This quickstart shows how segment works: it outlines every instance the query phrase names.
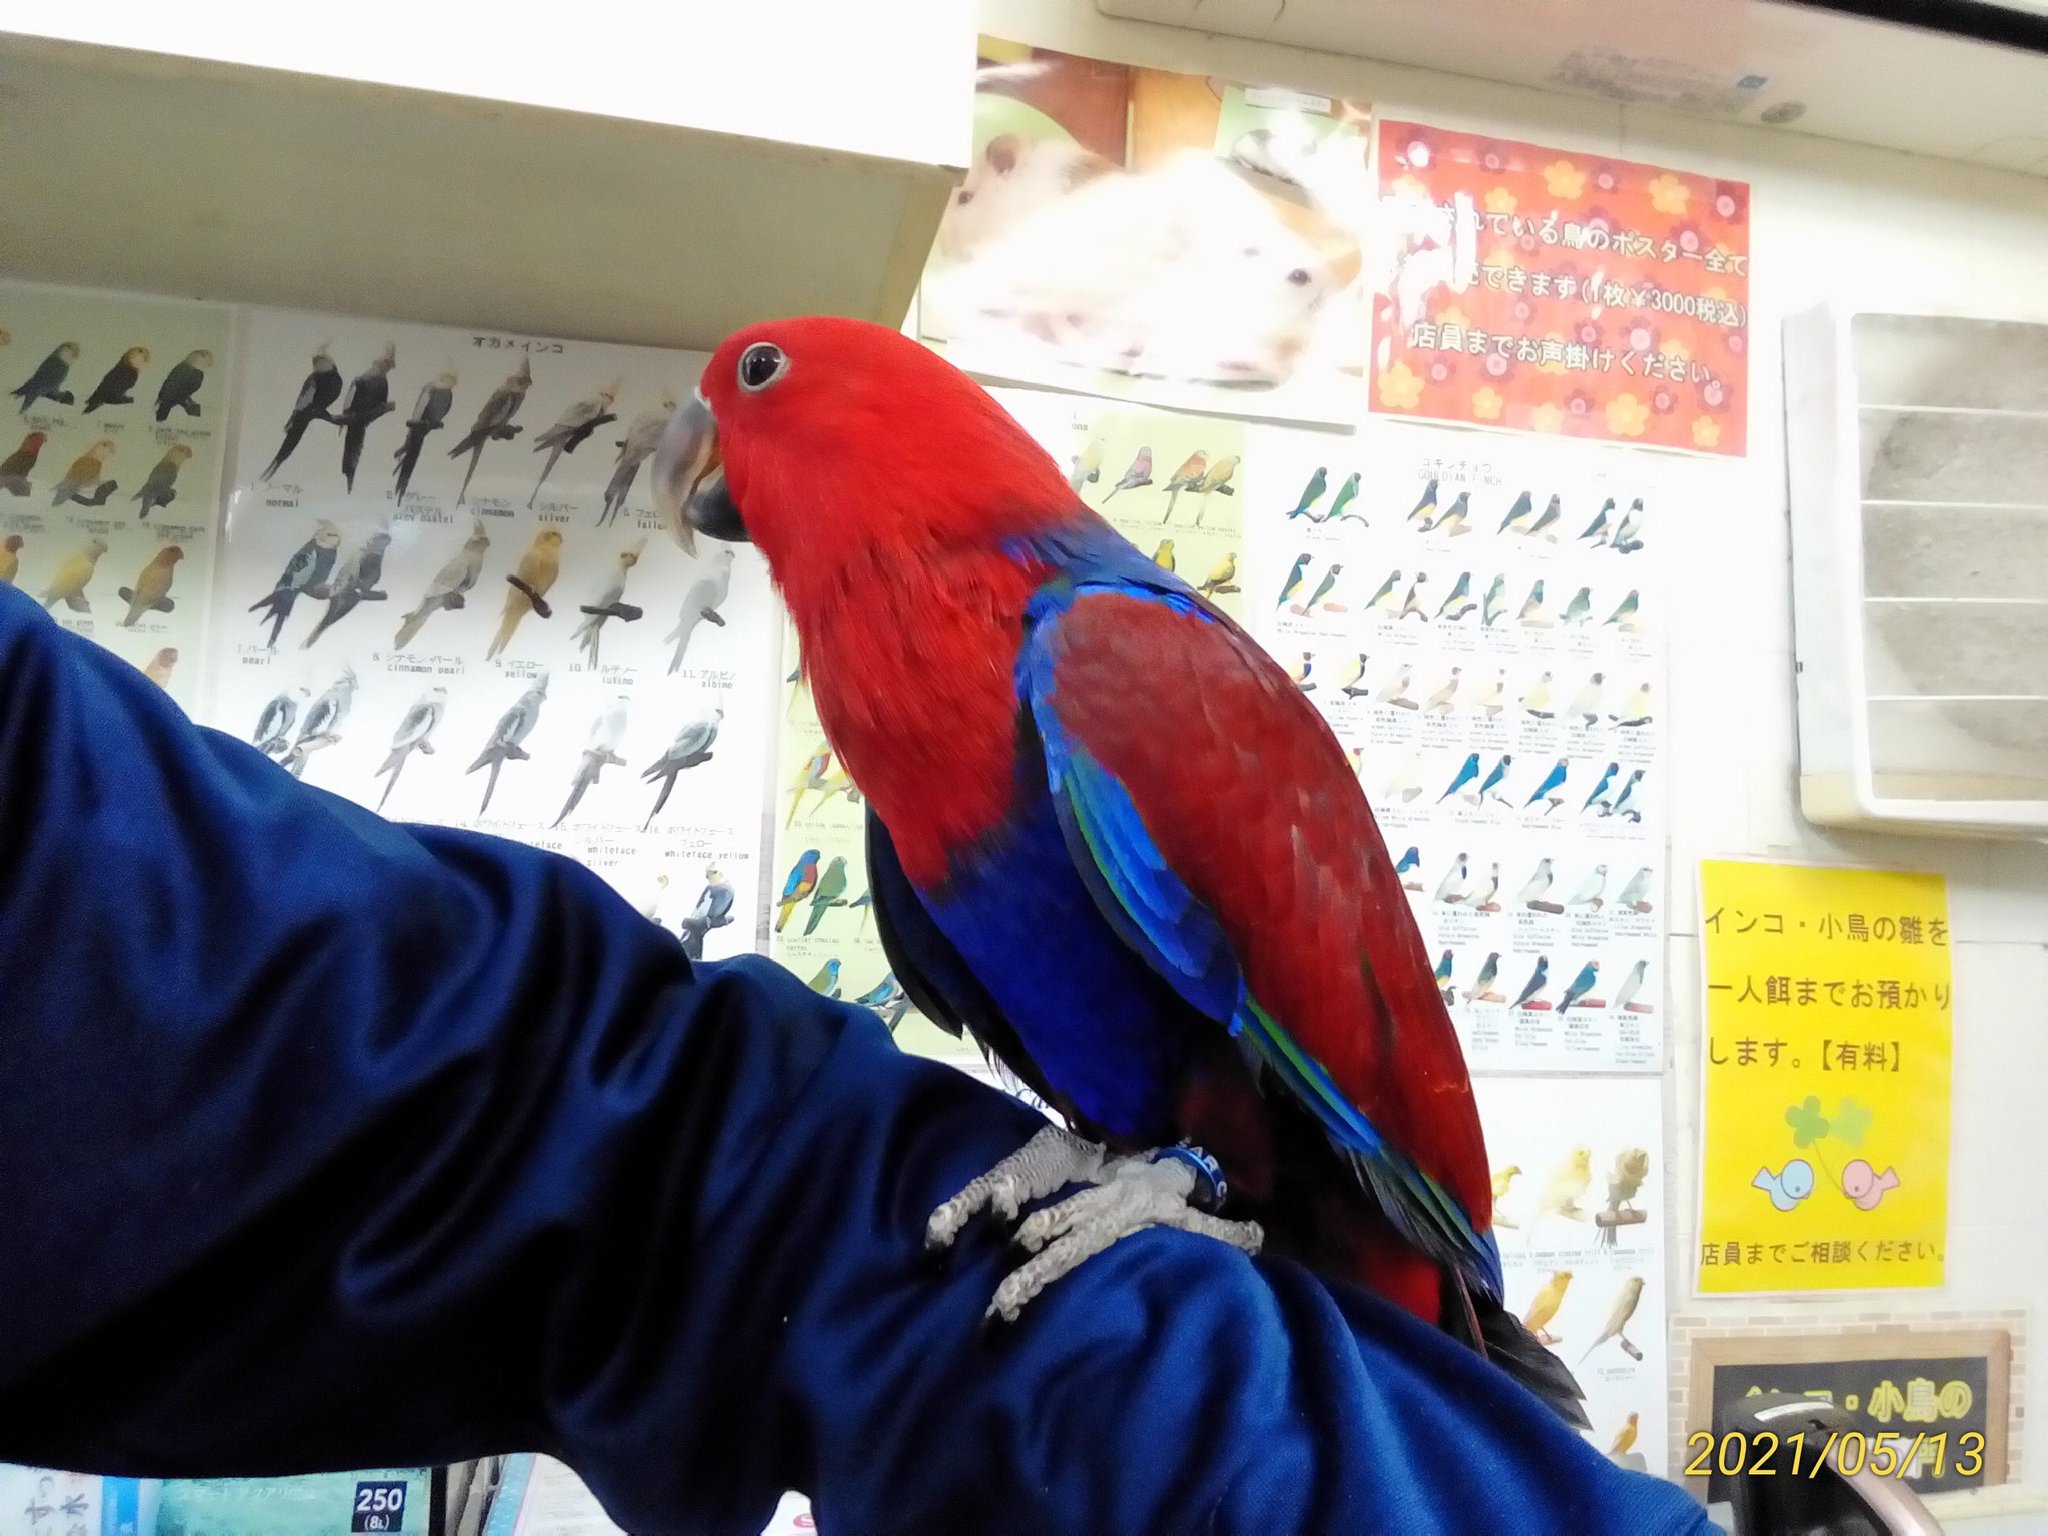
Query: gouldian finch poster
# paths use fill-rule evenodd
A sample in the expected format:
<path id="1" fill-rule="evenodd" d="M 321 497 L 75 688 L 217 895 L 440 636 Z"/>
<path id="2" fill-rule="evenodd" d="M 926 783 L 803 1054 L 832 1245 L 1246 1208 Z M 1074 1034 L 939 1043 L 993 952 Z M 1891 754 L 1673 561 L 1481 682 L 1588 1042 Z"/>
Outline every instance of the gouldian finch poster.
<path id="1" fill-rule="evenodd" d="M 1510 1308 L 1573 1372 L 1586 1395 L 1590 1440 L 1621 1465 L 1663 1476 L 1669 1460 L 1667 1309 L 1665 1266 L 1668 1201 L 1660 1077 L 1554 1077 L 1482 1076 L 1473 1079 L 1493 1180 L 1494 1222 Z"/>
<path id="2" fill-rule="evenodd" d="M 1699 866 L 1703 1003 L 1701 1201 L 1696 1273 L 1702 1294 L 1763 1294 L 1933 1288 L 1945 1284 L 1953 1006 L 1946 881 L 1930 873 L 1710 859 Z"/>
<path id="3" fill-rule="evenodd" d="M 1255 427 L 1246 451 L 1259 476 L 1247 503 L 1246 614 L 1252 629 L 1324 715 L 1352 760 L 1427 946 L 1468 1063 L 1485 1071 L 1656 1071 L 1665 1051 L 1666 590 L 1660 559 L 1670 521 L 1686 514 L 1676 466 L 1641 455 L 1587 455 L 1580 447 L 1375 420 L 1354 435 Z"/>
<path id="4" fill-rule="evenodd" d="M 1117 64 L 982 38 L 976 87 L 972 163 L 947 208 L 925 274 L 918 310 L 920 335 L 961 366 L 984 377 L 1087 391 L 1182 408 L 1343 425 L 1361 412 L 1367 322 L 1362 297 L 1363 216 L 1370 207 L 1370 107 L 1358 102 Z"/>
<path id="5" fill-rule="evenodd" d="M 8 391 L 0 434 L 0 580 L 32 594 L 63 624 L 132 662 L 190 713 L 200 705 L 231 380 L 234 317 L 227 306 L 44 285 L 0 283 L 0 364 Z"/>
<path id="6" fill-rule="evenodd" d="M 680 538 L 654 511 L 647 461 L 678 400 L 689 395 L 705 362 L 699 354 L 286 311 L 249 311 L 236 406 L 236 450 L 212 623 L 209 722 L 256 745 L 292 773 L 397 820 L 476 828 L 577 857 L 706 959 L 755 949 L 780 628 L 765 567 L 752 548 Z"/>
<path id="7" fill-rule="evenodd" d="M 1730 456 L 1747 453 L 1750 195 L 1747 184 L 1406 122 L 1383 121 L 1378 134 L 1379 221 L 1386 257 L 1374 274 L 1370 403 L 1377 412 Z"/>

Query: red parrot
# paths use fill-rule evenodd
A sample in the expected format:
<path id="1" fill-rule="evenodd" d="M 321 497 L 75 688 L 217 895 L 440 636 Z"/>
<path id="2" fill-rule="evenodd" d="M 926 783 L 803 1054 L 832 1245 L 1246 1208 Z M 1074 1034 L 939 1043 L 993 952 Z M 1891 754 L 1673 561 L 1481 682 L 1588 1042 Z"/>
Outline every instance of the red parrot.
<path id="1" fill-rule="evenodd" d="M 1361 1283 L 1468 1342 L 1582 1425 L 1580 1394 L 1568 1371 L 1504 1307 L 1484 1141 L 1462 1055 L 1393 865 L 1341 745 L 1285 672 L 1220 610 L 1124 539 L 1081 501 L 1058 466 L 977 384 L 895 330 L 815 317 L 748 327 L 723 342 L 656 449 L 655 490 L 671 524 L 760 548 L 795 623 L 820 724 L 869 805 L 868 858 L 875 913 L 894 973 L 918 1008 L 955 1034 L 964 1031 L 1065 1117 L 1073 1132 L 1049 1129 L 933 1215 L 931 1237 L 945 1243 L 982 1208 L 1013 1217 L 1021 1204 L 1080 1182 L 1084 1192 L 1023 1222 L 1018 1241 L 1042 1251 L 1006 1280 L 992 1309 L 1008 1316 L 1088 1254 L 1145 1225 L 1174 1224 L 1256 1249 L 1262 1242 L 1329 1275 Z"/>

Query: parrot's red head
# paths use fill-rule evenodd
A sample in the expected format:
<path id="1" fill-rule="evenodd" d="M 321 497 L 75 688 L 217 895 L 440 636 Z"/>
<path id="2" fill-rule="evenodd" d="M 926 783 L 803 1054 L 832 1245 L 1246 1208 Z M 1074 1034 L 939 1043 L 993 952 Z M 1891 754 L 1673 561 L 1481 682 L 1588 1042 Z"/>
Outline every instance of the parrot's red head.
<path id="1" fill-rule="evenodd" d="M 790 599 L 881 549 L 907 558 L 934 547 L 998 547 L 1005 538 L 1054 526 L 1083 510 L 1056 464 L 988 394 L 959 370 L 896 330 L 848 319 L 813 317 L 761 323 L 736 332 L 716 349 L 694 395 L 672 417 L 654 459 L 655 496 L 674 534 L 689 548 L 693 531 L 757 544 Z"/>

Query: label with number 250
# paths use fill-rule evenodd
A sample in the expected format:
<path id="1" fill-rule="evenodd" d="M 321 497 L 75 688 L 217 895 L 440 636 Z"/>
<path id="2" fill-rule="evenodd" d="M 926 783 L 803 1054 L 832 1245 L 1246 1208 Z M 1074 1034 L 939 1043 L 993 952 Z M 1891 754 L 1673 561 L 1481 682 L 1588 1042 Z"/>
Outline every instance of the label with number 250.
<path id="1" fill-rule="evenodd" d="M 360 1482 L 356 1485 L 350 1533 L 393 1533 L 402 1532 L 407 1494 L 407 1485 L 401 1481 L 389 1482 Z"/>

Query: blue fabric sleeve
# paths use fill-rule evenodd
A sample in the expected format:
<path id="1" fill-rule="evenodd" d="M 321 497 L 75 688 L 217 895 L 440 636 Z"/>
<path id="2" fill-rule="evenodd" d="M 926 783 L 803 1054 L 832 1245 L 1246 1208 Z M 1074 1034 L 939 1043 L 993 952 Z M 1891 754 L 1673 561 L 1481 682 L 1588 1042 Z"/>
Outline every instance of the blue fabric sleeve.
<path id="1" fill-rule="evenodd" d="M 699 964 L 574 862 L 473 834 L 399 826 L 296 781 L 248 747 L 190 724 L 145 677 L 0 589 L 0 1458 L 90 1471 L 168 1476 L 270 1474 L 433 1462 L 524 1448 L 563 1457 L 635 1536 L 757 1532 L 786 1486 L 809 1491 L 831 1536 L 1366 1532 L 1707 1532 L 1682 1490 L 1615 1469 L 1532 1398 L 1459 1346 L 1376 1301 L 1196 1237 L 1156 1232 L 1125 1242 L 1049 1290 L 1013 1329 L 978 1326 L 1008 1256 L 980 1230 L 948 1267 L 920 1255 L 926 1213 L 1033 1132 L 1032 1112 L 946 1068 L 900 1054 L 871 1014 L 821 999 L 765 960 Z"/>

